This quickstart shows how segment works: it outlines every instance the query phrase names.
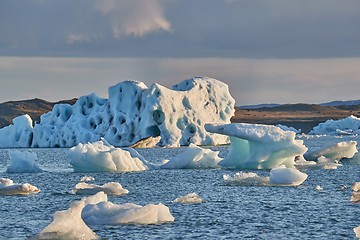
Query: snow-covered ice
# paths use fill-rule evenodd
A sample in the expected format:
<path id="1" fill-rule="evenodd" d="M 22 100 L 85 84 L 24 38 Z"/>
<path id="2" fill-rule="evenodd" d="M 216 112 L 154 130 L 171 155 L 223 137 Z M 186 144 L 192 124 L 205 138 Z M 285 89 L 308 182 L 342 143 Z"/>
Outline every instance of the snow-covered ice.
<path id="1" fill-rule="evenodd" d="M 167 162 L 160 168 L 171 169 L 200 169 L 217 168 L 221 167 L 217 164 L 222 160 L 218 155 L 220 151 L 213 151 L 210 149 L 205 149 L 197 146 L 191 143 L 186 149 L 186 150 L 172 158 Z"/>
<path id="2" fill-rule="evenodd" d="M 121 184 L 117 182 L 109 182 L 105 184 L 101 185 L 91 184 L 83 182 L 81 182 L 76 184 L 72 191 L 75 194 L 92 195 L 97 193 L 98 192 L 103 192 L 108 195 L 114 196 L 118 196 L 128 194 L 129 192 L 128 190 L 123 188 Z"/>
<path id="3" fill-rule="evenodd" d="M 44 171 L 40 168 L 40 166 L 35 162 L 38 158 L 36 153 L 31 151 L 27 151 L 9 150 L 10 163 L 6 170 L 6 172 L 11 173 L 35 173 Z"/>
<path id="4" fill-rule="evenodd" d="M 72 239 L 76 240 L 91 239 L 100 239 L 86 224 L 82 219 L 81 214 L 85 206 L 89 204 L 96 204 L 100 202 L 107 201 L 107 195 L 102 192 L 100 192 L 95 195 L 89 197 L 83 198 L 79 201 L 75 201 L 71 204 L 69 209 L 55 212 L 53 216 L 53 221 L 37 235 L 33 239 Z"/>
<path id="5" fill-rule="evenodd" d="M 207 131 L 226 135 L 230 136 L 231 146 L 229 153 L 219 164 L 224 167 L 229 168 L 252 169 L 271 169 L 281 165 L 285 165 L 288 167 L 293 167 L 295 163 L 295 157 L 304 154 L 307 150 L 302 140 L 295 140 L 295 132 L 289 131 L 284 131 L 277 127 L 269 125 L 238 123 L 234 123 L 232 124 L 206 124 L 205 127 Z"/>
<path id="6" fill-rule="evenodd" d="M 29 195 L 39 193 L 40 191 L 37 187 L 32 185 L 28 183 L 18 184 L 14 184 L 14 183 L 11 179 L 5 178 L 0 178 L 0 195 Z"/>
<path id="7" fill-rule="evenodd" d="M 204 202 L 204 200 L 200 197 L 199 197 L 197 193 L 193 192 L 181 197 L 179 197 L 173 200 L 173 202 L 177 203 L 186 204 L 195 204 Z"/>
<path id="8" fill-rule="evenodd" d="M 125 224 L 160 224 L 174 221 L 174 217 L 172 216 L 168 207 L 161 203 L 157 204 L 150 204 L 143 206 L 138 205 L 131 203 L 117 204 L 107 201 L 96 204 L 90 204 L 85 207 L 82 213 L 82 217 L 87 224 L 92 225 L 100 225 L 104 224 L 108 225 Z"/>
<path id="9" fill-rule="evenodd" d="M 327 120 L 327 121 L 316 126 L 309 132 L 309 134 L 320 135 L 345 135 L 360 134 L 360 118 L 354 117 L 356 116 L 351 115 L 351 116 L 338 120 Z"/>
<path id="10" fill-rule="evenodd" d="M 111 145 L 103 139 L 102 140 L 91 143 L 84 144 L 80 143 L 76 146 L 69 149 L 67 154 L 67 158 L 69 159 L 70 163 L 73 167 L 75 172 L 120 172 L 141 171 L 148 170 L 145 160 L 136 150 L 129 148 L 121 149 L 123 148 L 117 148 Z"/>
<path id="11" fill-rule="evenodd" d="M 301 184 L 307 179 L 308 175 L 294 168 L 287 168 L 283 165 L 279 166 L 270 170 L 270 176 L 269 183 L 274 185 L 291 186 L 297 186 Z"/>
<path id="12" fill-rule="evenodd" d="M 94 93 L 79 98 L 74 105 L 64 104 L 57 104 L 53 107 L 52 111 L 42 115 L 39 122 L 33 127 L 32 119 L 27 115 L 18 117 L 13 120 L 14 124 L 0 129 L 0 147 L 72 147 L 82 143 L 93 142 L 104 138 L 111 144 L 115 146 L 131 146 L 140 140 L 150 137 L 159 137 L 158 146 L 173 146 L 188 145 L 192 143 L 199 145 L 212 145 L 228 143 L 228 137 L 206 132 L 204 128 L 204 123 L 230 123 L 230 119 L 234 114 L 235 101 L 230 94 L 227 85 L 215 79 L 206 77 L 196 77 L 184 81 L 174 86 L 172 90 L 155 83 L 148 88 L 144 83 L 136 81 L 125 81 L 108 88 L 108 99 L 100 98 Z"/>

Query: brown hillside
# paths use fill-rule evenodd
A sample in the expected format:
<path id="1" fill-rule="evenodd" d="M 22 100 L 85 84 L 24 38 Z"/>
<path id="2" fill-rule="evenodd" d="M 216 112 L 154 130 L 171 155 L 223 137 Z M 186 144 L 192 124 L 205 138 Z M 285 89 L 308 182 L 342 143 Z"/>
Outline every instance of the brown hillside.
<path id="1" fill-rule="evenodd" d="M 0 104 L 0 128 L 8 125 L 12 123 L 12 119 L 18 116 L 26 114 L 30 115 L 34 121 L 39 121 L 41 115 L 50 111 L 51 111 L 54 105 L 60 103 L 64 103 L 75 104 L 76 99 L 67 100 L 56 102 L 50 102 L 40 99 L 36 98 L 34 99 L 18 101 L 13 101 L 5 102 Z"/>
<path id="2" fill-rule="evenodd" d="M 302 132 L 308 133 L 312 128 L 320 123 L 330 119 L 337 120 L 352 115 L 360 118 L 360 105 L 352 106 L 327 107 L 314 104 L 288 104 L 280 106 L 256 109 L 246 109 L 236 108 L 235 116 L 231 120 L 235 122 L 269 124 L 276 125 L 281 124 L 298 129 L 302 129 Z"/>

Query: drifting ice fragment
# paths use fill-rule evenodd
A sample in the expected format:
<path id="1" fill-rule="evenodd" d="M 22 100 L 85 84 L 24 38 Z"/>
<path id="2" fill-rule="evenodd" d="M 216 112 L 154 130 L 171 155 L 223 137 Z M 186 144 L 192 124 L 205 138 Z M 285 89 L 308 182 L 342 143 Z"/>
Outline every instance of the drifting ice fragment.
<path id="1" fill-rule="evenodd" d="M 290 131 L 284 131 L 277 127 L 269 125 L 239 123 L 219 125 L 206 124 L 205 129 L 210 132 L 222 134 L 230 136 L 231 146 L 229 153 L 219 164 L 224 167 L 229 168 L 254 169 L 270 169 L 281 165 L 285 165 L 288 167 L 294 167 L 295 159 L 296 156 L 301 155 L 307 151 L 307 149 L 303 144 L 303 140 L 295 140 L 295 133 Z"/>
<path id="2" fill-rule="evenodd" d="M 100 186 L 95 184 L 89 184 L 84 182 L 80 182 L 73 188 L 72 192 L 75 194 L 92 195 L 97 193 L 98 192 L 103 192 L 108 195 L 117 196 L 128 194 L 128 190 L 123 188 L 120 183 L 116 182 L 110 182 Z"/>
<path id="3" fill-rule="evenodd" d="M 352 195 L 350 201 L 353 202 L 359 202 L 360 200 L 360 182 L 357 182 L 353 183 L 353 184 L 351 188 L 352 190 Z"/>
<path id="4" fill-rule="evenodd" d="M 229 175 L 230 174 L 224 174 L 223 177 L 224 180 L 227 185 L 232 185 L 251 186 L 264 186 L 269 184 L 269 177 L 263 177 L 258 175 L 258 174 L 251 172 L 240 172 L 242 171 L 235 173 L 234 177 Z"/>
<path id="5" fill-rule="evenodd" d="M 200 169 L 217 168 L 221 167 L 218 164 L 222 158 L 218 157 L 219 151 L 213 151 L 210 149 L 204 149 L 193 144 L 190 144 L 183 153 L 177 155 L 168 161 L 168 162 L 161 166 L 161 168 L 170 169 Z"/>
<path id="6" fill-rule="evenodd" d="M 70 239 L 74 240 L 95 239 L 99 239 L 99 237 L 86 225 L 81 216 L 81 213 L 86 205 L 91 204 L 95 204 L 103 201 L 107 201 L 107 195 L 102 192 L 96 193 L 96 195 L 81 199 L 80 201 L 76 201 L 71 204 L 69 209 L 61 211 L 57 211 L 53 216 L 53 221 L 33 239 L 61 239 L 65 240 Z"/>
<path id="7" fill-rule="evenodd" d="M 35 161 L 37 160 L 37 156 L 36 153 L 29 151 L 25 151 L 9 150 L 10 161 L 11 161 L 9 166 L 7 168 L 6 172 L 11 173 L 34 173 L 41 172 L 43 171 Z"/>
<path id="8" fill-rule="evenodd" d="M 314 127 L 309 133 L 309 134 L 316 135 L 343 135 L 360 134 L 360 119 L 352 115 L 348 117 L 343 119 L 337 120 L 336 121 L 331 119 Z"/>
<path id="9" fill-rule="evenodd" d="M 195 192 L 191 193 L 190 193 L 182 197 L 176 198 L 173 202 L 177 203 L 188 204 L 193 204 L 200 203 L 204 202 L 204 200 L 198 196 Z"/>
<path id="10" fill-rule="evenodd" d="M 40 191 L 38 188 L 28 183 L 20 184 L 14 184 L 12 180 L 7 178 L 0 178 L 0 195 L 27 195 L 39 193 Z"/>
<path id="11" fill-rule="evenodd" d="M 103 139 L 96 142 L 84 144 L 80 144 L 76 146 L 69 149 L 67 156 L 71 164 L 76 172 L 120 172 L 141 171 L 148 170 L 148 168 L 145 164 L 145 159 L 137 152 L 133 149 L 129 148 L 123 149 L 112 146 Z"/>
<path id="12" fill-rule="evenodd" d="M 106 202 L 101 202 L 97 204 L 93 204 L 87 205 L 84 209 L 82 213 L 82 217 L 86 223 L 91 225 L 108 224 L 112 225 L 117 224 L 160 224 L 174 221 L 174 218 L 171 214 L 168 207 L 160 203 L 158 204 L 150 204 L 143 206 L 138 205 L 131 203 L 127 203 L 118 205 L 108 201 Z"/>
<path id="13" fill-rule="evenodd" d="M 306 159 L 311 160 L 315 160 L 322 156 L 326 157 L 326 158 L 331 160 L 334 162 L 336 162 L 344 158 L 351 158 L 358 152 L 357 149 L 357 142 L 355 141 L 343 141 L 345 142 L 340 142 L 335 144 L 331 146 L 327 146 L 317 150 L 308 152 L 304 155 Z"/>
<path id="14" fill-rule="evenodd" d="M 308 175 L 305 173 L 300 172 L 299 170 L 292 168 L 287 168 L 283 165 L 278 167 L 271 169 L 270 174 L 270 184 L 288 186 L 297 186 L 301 184 L 307 179 Z"/>

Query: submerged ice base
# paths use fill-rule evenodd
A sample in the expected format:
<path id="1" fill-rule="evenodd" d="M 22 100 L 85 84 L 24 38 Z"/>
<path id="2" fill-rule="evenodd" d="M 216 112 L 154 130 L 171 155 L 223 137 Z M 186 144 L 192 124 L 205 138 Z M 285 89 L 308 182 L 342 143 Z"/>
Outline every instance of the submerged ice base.
<path id="1" fill-rule="evenodd" d="M 294 167 L 296 156 L 304 154 L 307 150 L 302 140 L 295 140 L 295 132 L 289 131 L 284 131 L 276 126 L 256 124 L 235 123 L 231 124 L 219 124 L 213 125 L 209 124 L 205 125 L 206 130 L 210 132 L 217 133 L 230 136 L 231 146 L 229 153 L 219 164 L 226 168 L 253 169 L 271 169 L 283 165 L 287 167 Z"/>

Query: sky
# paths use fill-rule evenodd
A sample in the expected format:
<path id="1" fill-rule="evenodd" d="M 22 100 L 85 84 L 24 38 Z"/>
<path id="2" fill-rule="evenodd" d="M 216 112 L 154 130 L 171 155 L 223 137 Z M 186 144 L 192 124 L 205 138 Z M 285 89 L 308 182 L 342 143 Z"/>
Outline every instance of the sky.
<path id="1" fill-rule="evenodd" d="M 360 27 L 360 1 L 355 0 L 195 0 L 23 0 L 1 0 L 0 5 L 0 102 L 36 98 L 54 101 L 82 96 L 94 92 L 101 97 L 107 98 L 107 88 L 127 79 L 142 81 L 148 86 L 156 82 L 168 87 L 194 76 L 210 76 L 227 83 L 237 105 L 268 103 L 319 103 L 337 100 L 351 100 L 360 99 Z"/>

